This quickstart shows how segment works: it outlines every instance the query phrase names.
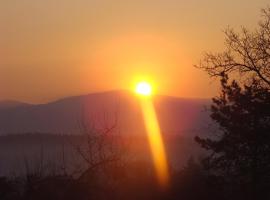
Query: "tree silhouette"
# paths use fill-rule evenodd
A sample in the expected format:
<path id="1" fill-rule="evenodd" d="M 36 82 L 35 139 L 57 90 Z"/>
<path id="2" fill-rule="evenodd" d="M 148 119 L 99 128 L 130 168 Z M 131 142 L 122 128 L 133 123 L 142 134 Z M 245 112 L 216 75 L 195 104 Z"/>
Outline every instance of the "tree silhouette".
<path id="1" fill-rule="evenodd" d="M 211 118 L 219 125 L 220 129 L 215 135 L 210 138 L 204 138 L 196 137 L 195 139 L 202 147 L 211 153 L 203 161 L 204 166 L 208 169 L 211 174 L 222 179 L 226 193 L 231 194 L 230 199 L 269 199 L 270 195 L 266 188 L 270 188 L 270 83 L 270 7 L 261 10 L 262 18 L 257 27 L 253 32 L 244 27 L 238 33 L 229 27 L 224 31 L 226 48 L 223 52 L 215 53 L 206 53 L 198 65 L 194 66 L 206 71 L 212 77 L 221 77 L 221 92 L 219 97 L 213 98 L 213 102 L 211 108 Z M 229 75 L 237 79 L 229 83 Z"/>
<path id="2" fill-rule="evenodd" d="M 204 161 L 204 166 L 214 174 L 222 177 L 224 181 L 231 187 L 230 191 L 237 192 L 247 198 L 257 199 L 261 194 L 263 198 L 268 192 L 264 188 L 269 187 L 270 175 L 270 94 L 267 88 L 263 88 L 260 83 L 255 79 L 248 85 L 241 86 L 235 81 L 229 82 L 228 76 L 222 72 L 221 85 L 221 93 L 219 97 L 213 98 L 213 103 L 211 107 L 211 118 L 220 126 L 220 130 L 213 138 L 204 138 L 196 137 L 195 139 L 202 147 L 211 152 L 209 156 Z M 243 191 L 236 191 L 239 189 Z"/>
<path id="3" fill-rule="evenodd" d="M 220 76 L 224 73 L 229 74 L 237 72 L 241 77 L 243 81 L 255 79 L 262 85 L 270 90 L 270 6 L 261 11 L 262 15 L 262 20 L 258 23 L 258 27 L 255 31 L 251 31 L 243 27 L 241 32 L 239 33 L 235 31 L 231 28 L 227 28 L 224 32 L 225 32 L 225 39 L 226 48 L 224 52 L 216 53 L 205 53 L 204 57 L 201 61 L 199 65 L 195 66 L 204 70 L 211 76 Z"/>

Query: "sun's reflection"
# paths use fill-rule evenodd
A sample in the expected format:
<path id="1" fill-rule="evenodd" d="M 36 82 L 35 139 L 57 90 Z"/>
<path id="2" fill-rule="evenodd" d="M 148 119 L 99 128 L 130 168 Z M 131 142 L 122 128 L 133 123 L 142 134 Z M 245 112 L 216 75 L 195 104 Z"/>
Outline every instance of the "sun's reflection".
<path id="1" fill-rule="evenodd" d="M 145 125 L 151 150 L 152 155 L 155 168 L 156 171 L 159 184 L 164 188 L 168 187 L 169 179 L 168 165 L 167 161 L 164 145 L 158 121 L 153 103 L 151 98 L 150 97 L 142 96 L 140 99 L 141 106 Z"/>

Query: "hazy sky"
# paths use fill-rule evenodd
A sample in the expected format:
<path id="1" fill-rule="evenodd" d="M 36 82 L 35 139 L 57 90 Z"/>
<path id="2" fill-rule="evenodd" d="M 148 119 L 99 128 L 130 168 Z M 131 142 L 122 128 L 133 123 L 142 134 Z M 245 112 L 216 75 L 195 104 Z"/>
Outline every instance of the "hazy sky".
<path id="1" fill-rule="evenodd" d="M 260 17 L 260 9 L 266 7 L 269 0 L 132 0 L 0 0 L 0 99 L 13 99 L 30 102 L 45 102 L 66 96 L 116 89 L 130 89 L 135 81 L 144 78 L 155 83 L 158 93 L 169 95 L 187 97 L 211 97 L 217 93 L 217 85 L 204 73 L 193 67 L 199 60 L 203 51 L 216 51 L 222 49 L 224 40 L 223 30 L 229 25 L 233 27 L 245 26 L 254 28 Z"/>

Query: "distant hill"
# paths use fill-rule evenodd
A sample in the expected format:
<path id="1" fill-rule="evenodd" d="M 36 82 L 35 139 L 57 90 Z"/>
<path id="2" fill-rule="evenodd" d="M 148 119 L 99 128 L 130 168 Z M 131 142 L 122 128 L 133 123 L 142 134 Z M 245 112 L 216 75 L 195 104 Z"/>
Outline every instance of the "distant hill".
<path id="1" fill-rule="evenodd" d="M 144 132 L 144 127 L 138 97 L 131 93 L 126 91 L 109 91 L 111 92 L 96 93 L 80 96 L 70 97 L 49 103 L 37 105 L 31 105 L 23 103 L 10 101 L 11 102 L 0 102 L 0 134 L 35 132 L 57 133 L 66 134 L 76 134 L 80 133 L 79 125 L 82 120 L 97 128 L 109 127 L 117 121 L 117 126 L 119 131 L 124 134 L 140 134 Z M 179 98 L 167 96 L 162 96 L 156 95 L 153 99 L 162 131 L 167 134 L 180 134 L 193 135 L 203 131 L 210 121 L 208 112 L 204 111 L 204 106 L 210 105 L 210 100 L 206 99 L 193 99 Z"/>
<path id="2" fill-rule="evenodd" d="M 31 105 L 29 104 L 17 101 L 11 100 L 2 100 L 4 101 L 0 101 L 0 110 L 13 108 L 25 106 Z"/>

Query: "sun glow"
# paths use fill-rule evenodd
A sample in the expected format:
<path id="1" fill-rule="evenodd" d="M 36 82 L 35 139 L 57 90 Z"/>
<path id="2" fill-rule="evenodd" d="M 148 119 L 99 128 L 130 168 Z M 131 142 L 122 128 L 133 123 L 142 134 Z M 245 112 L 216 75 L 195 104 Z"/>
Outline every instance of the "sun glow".
<path id="1" fill-rule="evenodd" d="M 150 96 L 152 93 L 152 87 L 149 83 L 145 82 L 141 82 L 136 85 L 136 90 L 135 90 L 137 94 L 139 94 L 145 96 Z"/>

